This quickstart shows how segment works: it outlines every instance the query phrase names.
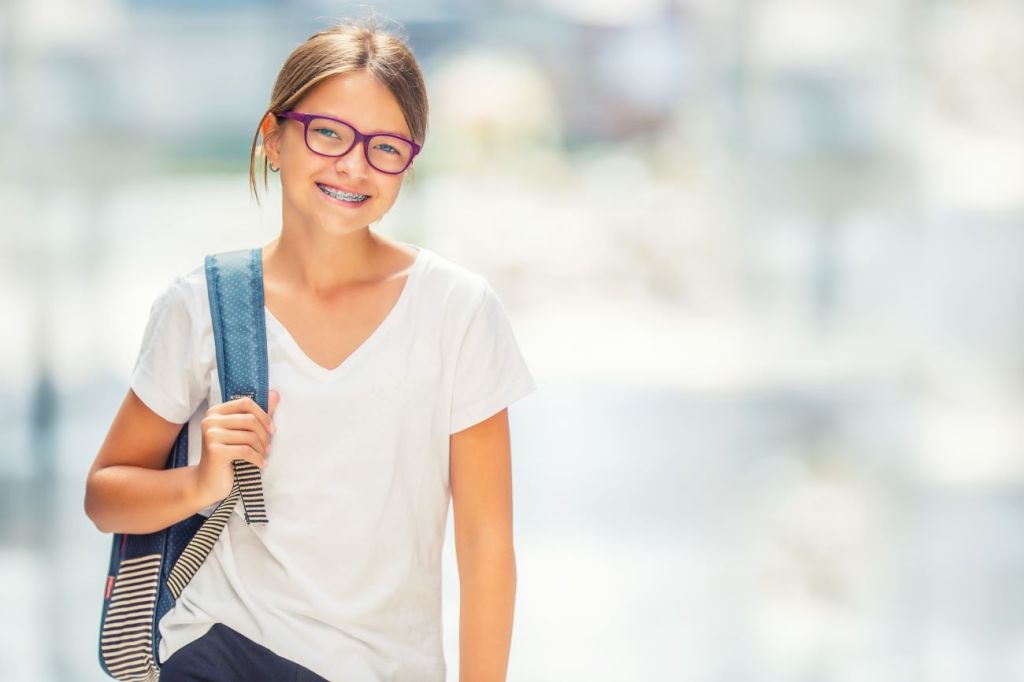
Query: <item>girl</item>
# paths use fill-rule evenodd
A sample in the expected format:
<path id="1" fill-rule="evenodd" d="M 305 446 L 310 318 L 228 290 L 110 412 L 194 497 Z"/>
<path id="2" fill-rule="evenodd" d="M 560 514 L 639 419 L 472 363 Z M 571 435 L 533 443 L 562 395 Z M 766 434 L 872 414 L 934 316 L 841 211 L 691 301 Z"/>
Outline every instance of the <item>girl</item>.
<path id="1" fill-rule="evenodd" d="M 386 238 L 369 229 L 389 211 L 425 138 L 428 106 L 422 74 L 407 44 L 371 22 L 349 22 L 315 34 L 290 54 L 276 79 L 270 104 L 256 132 L 250 157 L 250 182 L 255 195 L 257 165 L 281 175 L 282 233 L 262 249 L 271 392 L 267 413 L 247 397 L 224 402 L 220 392 L 203 264 L 178 276 L 154 302 L 128 392 L 88 475 L 85 512 L 102 532 L 148 533 L 200 512 L 207 516 L 232 489 L 232 459 L 246 459 L 261 467 L 269 524 L 247 525 L 239 504 L 209 557 L 159 624 L 162 680 L 248 680 L 441 681 L 446 678 L 441 619 L 441 552 L 451 499 L 460 584 L 460 679 L 475 681 L 505 680 L 510 645 L 516 577 L 512 532 L 510 447 L 507 406 L 536 389 L 499 299 L 485 278 L 424 248 Z M 189 467 L 162 470 L 166 454 L 184 422 L 189 421 Z"/>

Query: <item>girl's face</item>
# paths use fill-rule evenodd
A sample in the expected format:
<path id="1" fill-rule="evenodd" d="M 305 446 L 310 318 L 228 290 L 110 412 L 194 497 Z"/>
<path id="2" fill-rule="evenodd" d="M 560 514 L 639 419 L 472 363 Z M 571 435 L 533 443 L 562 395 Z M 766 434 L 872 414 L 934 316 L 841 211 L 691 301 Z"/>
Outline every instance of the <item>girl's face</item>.
<path id="1" fill-rule="evenodd" d="M 382 173 L 368 164 L 362 142 L 340 157 L 325 157 L 314 153 L 306 146 L 303 122 L 287 119 L 278 122 L 269 114 L 264 147 L 269 161 L 280 170 L 285 221 L 296 220 L 310 226 L 318 226 L 333 233 L 342 234 L 361 229 L 382 218 L 397 199 L 404 174 Z M 364 133 L 394 133 L 412 139 L 399 105 L 388 89 L 363 70 L 329 77 L 310 90 L 292 109 L 297 112 L 329 115 L 346 121 Z M 370 195 L 365 201 L 354 205 L 329 196 L 320 185 L 355 194 Z"/>

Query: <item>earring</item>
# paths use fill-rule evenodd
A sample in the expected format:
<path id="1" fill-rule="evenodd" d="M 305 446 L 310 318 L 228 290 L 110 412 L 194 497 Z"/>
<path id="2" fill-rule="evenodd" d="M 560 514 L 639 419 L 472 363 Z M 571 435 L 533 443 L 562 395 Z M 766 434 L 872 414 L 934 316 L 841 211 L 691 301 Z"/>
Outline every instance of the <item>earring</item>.
<path id="1" fill-rule="evenodd" d="M 269 165 L 270 170 L 273 172 L 277 172 L 279 171 L 279 167 L 275 167 L 271 162 Z"/>

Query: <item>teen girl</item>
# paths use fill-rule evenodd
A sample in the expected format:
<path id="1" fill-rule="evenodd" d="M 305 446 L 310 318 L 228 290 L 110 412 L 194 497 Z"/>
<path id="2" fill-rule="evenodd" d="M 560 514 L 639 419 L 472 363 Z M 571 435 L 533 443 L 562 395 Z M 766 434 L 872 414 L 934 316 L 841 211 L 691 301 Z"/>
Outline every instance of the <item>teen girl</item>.
<path id="1" fill-rule="evenodd" d="M 441 617 L 441 556 L 450 499 L 453 507 L 460 586 L 460 678 L 465 681 L 505 680 L 510 645 L 516 577 L 513 543 L 508 405 L 536 389 L 500 301 L 485 278 L 428 250 L 376 234 L 369 228 L 393 206 L 406 173 L 425 140 L 428 106 L 422 73 L 405 42 L 369 22 L 349 22 L 312 36 L 289 55 L 275 82 L 271 102 L 252 143 L 249 178 L 255 194 L 257 165 L 280 174 L 283 201 L 281 234 L 262 249 L 271 391 L 267 413 L 248 397 L 223 402 L 219 385 L 203 264 L 178 276 L 154 302 L 126 397 L 88 475 L 86 512 L 102 532 L 149 533 L 201 512 L 208 516 L 232 488 L 234 458 L 261 466 L 269 524 L 246 525 L 239 504 L 209 557 L 160 623 L 162 680 L 312 680 L 417 682 L 446 680 Z M 163 471 L 165 456 L 184 422 L 190 428 L 189 466 Z"/>

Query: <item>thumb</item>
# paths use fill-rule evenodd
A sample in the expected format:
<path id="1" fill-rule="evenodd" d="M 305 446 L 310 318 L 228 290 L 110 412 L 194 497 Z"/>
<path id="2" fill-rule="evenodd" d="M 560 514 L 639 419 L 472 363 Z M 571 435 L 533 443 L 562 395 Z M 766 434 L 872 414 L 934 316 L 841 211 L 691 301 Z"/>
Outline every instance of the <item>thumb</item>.
<path id="1" fill-rule="evenodd" d="M 270 389 L 268 396 L 268 415 L 272 416 L 275 411 L 278 404 L 280 400 L 280 393 L 276 390 Z"/>

